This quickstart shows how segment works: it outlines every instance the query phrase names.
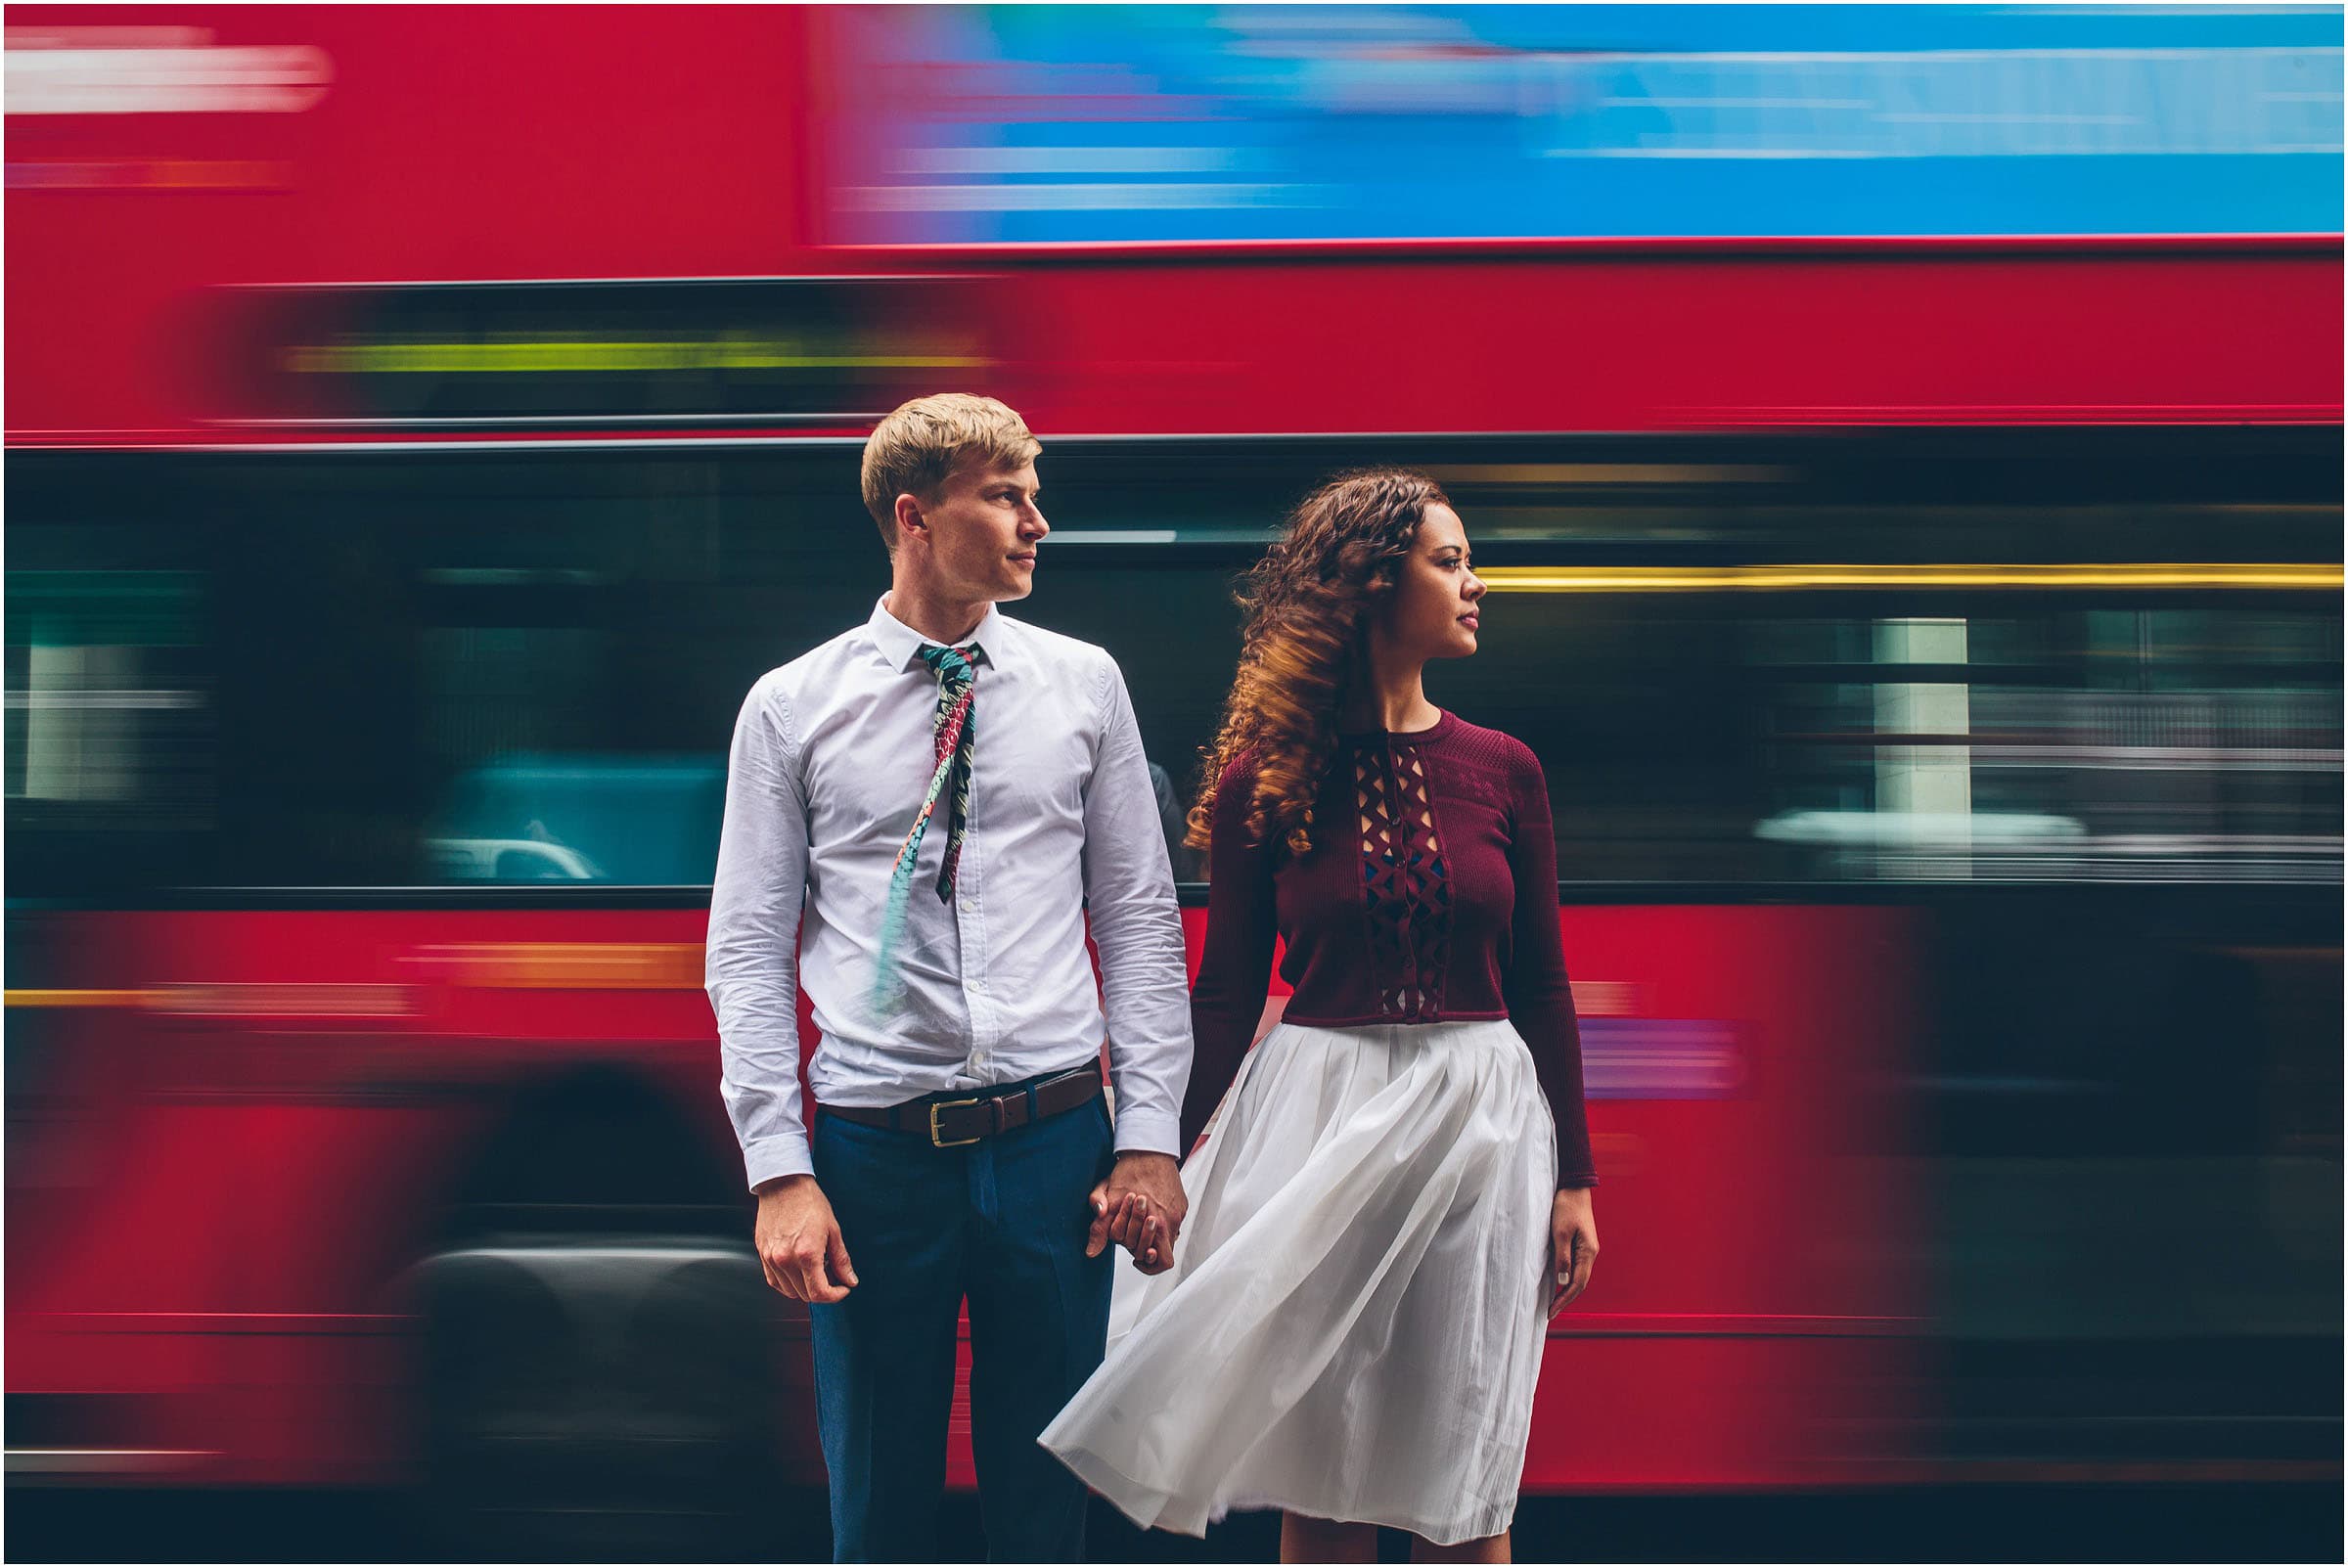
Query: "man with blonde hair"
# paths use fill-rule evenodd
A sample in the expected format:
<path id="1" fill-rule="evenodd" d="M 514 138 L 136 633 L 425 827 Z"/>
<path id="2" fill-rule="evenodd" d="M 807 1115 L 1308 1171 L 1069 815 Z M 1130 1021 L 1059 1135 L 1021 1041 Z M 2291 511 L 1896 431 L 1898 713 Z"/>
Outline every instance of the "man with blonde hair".
<path id="1" fill-rule="evenodd" d="M 971 1325 L 972 1440 L 989 1555 L 1000 1560 L 1076 1560 L 1082 1554 L 1086 1493 L 1035 1439 L 1104 1357 L 1115 1238 L 1151 1273 L 1165 1269 L 1185 1211 L 1175 1157 L 1191 1054 L 1184 951 L 1166 851 L 1136 720 L 1118 668 L 1105 650 L 1002 615 L 995 605 L 1029 594 L 1048 526 L 1038 507 L 1037 443 L 1018 414 L 993 399 L 949 393 L 907 402 L 879 425 L 863 453 L 862 494 L 889 551 L 892 582 L 867 621 L 762 677 L 736 724 L 707 947 L 707 987 L 721 1030 L 724 1095 L 758 1200 L 755 1240 L 770 1285 L 809 1306 L 837 1561 L 934 1558 L 961 1303 Z M 802 976 L 820 1037 L 806 1074 L 818 1107 L 812 1129 L 802 1119 L 796 1013 Z M 1098 1058 L 1106 1029 L 1115 1120 L 1105 1105 Z M 1088 912 L 1101 986 L 1085 952 Z"/>

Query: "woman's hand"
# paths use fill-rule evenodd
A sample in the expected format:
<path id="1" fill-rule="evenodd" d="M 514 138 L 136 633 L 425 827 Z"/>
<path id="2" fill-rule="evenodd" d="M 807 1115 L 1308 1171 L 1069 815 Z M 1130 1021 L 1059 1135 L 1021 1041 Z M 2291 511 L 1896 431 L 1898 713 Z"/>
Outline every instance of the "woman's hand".
<path id="1" fill-rule="evenodd" d="M 1170 1154 L 1133 1150 L 1118 1155 L 1110 1175 L 1094 1188 L 1090 1200 L 1094 1216 L 1085 1255 L 1097 1256 L 1110 1240 L 1131 1251 L 1136 1267 L 1146 1275 L 1161 1274 L 1172 1267 L 1172 1249 L 1187 1212 L 1187 1199 L 1181 1185 L 1179 1165 Z"/>
<path id="2" fill-rule="evenodd" d="M 1552 1228 L 1553 1238 L 1552 1267 L 1553 1299 L 1550 1314 L 1553 1318 L 1575 1300 L 1589 1284 L 1599 1245 L 1592 1207 L 1592 1191 L 1588 1188 L 1565 1188 L 1558 1191 L 1553 1205 Z"/>

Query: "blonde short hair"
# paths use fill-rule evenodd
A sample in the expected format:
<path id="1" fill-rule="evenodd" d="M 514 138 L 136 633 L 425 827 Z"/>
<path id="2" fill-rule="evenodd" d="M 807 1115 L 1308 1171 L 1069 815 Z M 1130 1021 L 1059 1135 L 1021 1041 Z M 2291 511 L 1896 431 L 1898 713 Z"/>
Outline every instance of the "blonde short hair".
<path id="1" fill-rule="evenodd" d="M 860 479 L 864 501 L 892 554 L 896 547 L 895 498 L 902 493 L 931 498 L 949 476 L 967 464 L 981 463 L 1011 469 L 1022 467 L 1040 454 L 1041 447 L 1018 413 L 993 398 L 961 393 L 943 393 L 914 399 L 899 406 L 880 423 L 865 446 Z"/>

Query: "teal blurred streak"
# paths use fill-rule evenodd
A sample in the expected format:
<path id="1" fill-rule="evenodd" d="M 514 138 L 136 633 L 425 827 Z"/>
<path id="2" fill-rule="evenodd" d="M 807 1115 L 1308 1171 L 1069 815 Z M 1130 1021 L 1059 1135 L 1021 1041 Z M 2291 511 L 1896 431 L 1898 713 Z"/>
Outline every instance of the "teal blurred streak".
<path id="1" fill-rule="evenodd" d="M 706 884 L 711 878 L 722 818 L 725 775 L 723 757 L 649 757 L 612 754 L 564 756 L 515 755 L 460 775 L 427 840 L 434 867 L 450 880 L 531 881 L 586 880 L 644 885 Z"/>

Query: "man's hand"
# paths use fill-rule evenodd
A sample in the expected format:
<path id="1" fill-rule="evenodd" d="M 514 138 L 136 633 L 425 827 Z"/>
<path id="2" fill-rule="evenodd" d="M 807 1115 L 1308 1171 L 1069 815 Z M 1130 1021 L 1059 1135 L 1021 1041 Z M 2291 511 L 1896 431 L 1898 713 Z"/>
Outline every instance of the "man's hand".
<path id="1" fill-rule="evenodd" d="M 1557 1191 L 1553 1206 L 1552 1303 L 1550 1315 L 1554 1318 L 1582 1293 L 1590 1279 L 1599 1246 L 1592 1209 L 1592 1193 L 1590 1188 L 1567 1188 Z"/>
<path id="2" fill-rule="evenodd" d="M 1108 1178 L 1094 1188 L 1090 1198 L 1094 1216 L 1085 1255 L 1097 1256 L 1111 1239 L 1129 1249 L 1140 1272 L 1153 1276 L 1171 1267 L 1173 1246 L 1188 1209 L 1177 1163 L 1171 1154 L 1135 1151 L 1120 1154 Z"/>
<path id="3" fill-rule="evenodd" d="M 858 1281 L 833 1210 L 811 1174 L 784 1178 L 760 1188 L 753 1239 L 769 1284 L 790 1299 L 813 1303 L 835 1303 L 844 1299 Z"/>

